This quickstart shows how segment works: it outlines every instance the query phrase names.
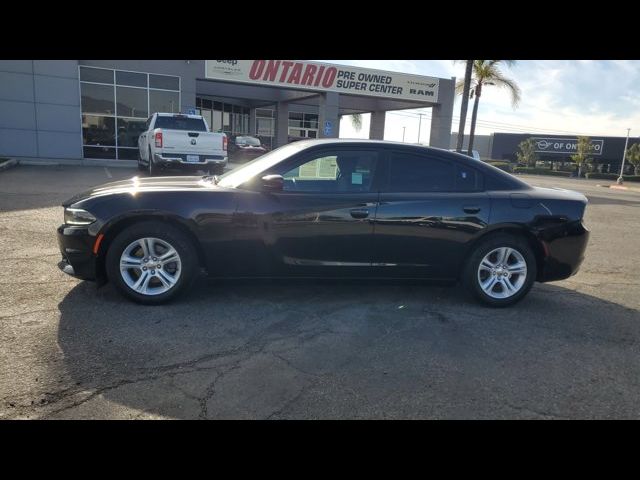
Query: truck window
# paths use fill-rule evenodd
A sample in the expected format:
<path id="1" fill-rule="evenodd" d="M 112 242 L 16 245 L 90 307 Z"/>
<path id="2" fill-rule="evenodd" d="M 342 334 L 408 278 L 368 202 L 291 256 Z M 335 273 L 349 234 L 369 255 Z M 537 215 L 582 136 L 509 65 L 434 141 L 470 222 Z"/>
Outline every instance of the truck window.
<path id="1" fill-rule="evenodd" d="M 201 132 L 205 132 L 207 131 L 204 120 L 201 118 L 195 118 L 171 116 L 157 116 L 154 128 L 158 128 L 174 130 L 180 130 Z"/>

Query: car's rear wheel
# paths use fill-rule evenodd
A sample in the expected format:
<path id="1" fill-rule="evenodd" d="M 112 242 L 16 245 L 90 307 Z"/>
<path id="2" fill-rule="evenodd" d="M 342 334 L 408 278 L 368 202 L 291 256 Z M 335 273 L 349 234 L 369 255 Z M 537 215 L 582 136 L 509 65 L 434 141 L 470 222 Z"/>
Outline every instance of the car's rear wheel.
<path id="1" fill-rule="evenodd" d="M 526 240 L 517 236 L 506 234 L 496 234 L 484 240 L 477 246 L 468 259 L 463 276 L 463 280 L 469 292 L 483 303 L 493 307 L 505 307 L 514 304 L 523 298 L 531 288 L 536 278 L 536 261 L 534 253 Z"/>
<path id="2" fill-rule="evenodd" d="M 197 255 L 191 241 L 183 232 L 169 224 L 153 221 L 145 221 L 127 228 L 118 234 L 110 245 L 106 259 L 106 268 L 109 279 L 125 296 L 139 303 L 148 304 L 162 304 L 176 297 L 191 285 L 197 271 Z"/>

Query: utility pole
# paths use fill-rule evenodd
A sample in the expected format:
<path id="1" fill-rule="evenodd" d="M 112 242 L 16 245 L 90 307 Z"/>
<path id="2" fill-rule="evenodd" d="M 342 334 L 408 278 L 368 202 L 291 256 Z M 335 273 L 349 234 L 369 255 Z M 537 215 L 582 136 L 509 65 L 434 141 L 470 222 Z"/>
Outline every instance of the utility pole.
<path id="1" fill-rule="evenodd" d="M 623 184 L 623 178 L 624 166 L 625 162 L 628 143 L 629 138 L 630 128 L 627 128 L 627 135 L 624 149 L 622 162 L 620 172 L 620 174 L 617 180 L 617 184 Z"/>
<path id="2" fill-rule="evenodd" d="M 419 121 L 418 138 L 418 144 L 420 144 L 420 140 L 421 126 L 421 120 L 423 115 L 424 115 L 423 113 L 419 113 Z"/>
<path id="3" fill-rule="evenodd" d="M 405 138 L 405 132 L 406 126 L 403 126 L 403 132 L 402 141 L 404 144 Z"/>

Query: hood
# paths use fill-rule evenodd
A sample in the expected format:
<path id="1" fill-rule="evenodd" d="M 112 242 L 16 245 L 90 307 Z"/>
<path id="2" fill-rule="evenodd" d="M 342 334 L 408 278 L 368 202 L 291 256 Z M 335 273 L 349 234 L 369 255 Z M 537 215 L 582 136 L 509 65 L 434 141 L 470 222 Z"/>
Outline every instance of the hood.
<path id="1" fill-rule="evenodd" d="M 99 185 L 76 195 L 63 202 L 62 206 L 66 207 L 83 200 L 111 195 L 124 193 L 133 194 L 137 192 L 160 191 L 177 191 L 210 189 L 219 189 L 209 177 L 195 176 L 151 177 L 140 177 L 136 176 L 129 179 Z"/>

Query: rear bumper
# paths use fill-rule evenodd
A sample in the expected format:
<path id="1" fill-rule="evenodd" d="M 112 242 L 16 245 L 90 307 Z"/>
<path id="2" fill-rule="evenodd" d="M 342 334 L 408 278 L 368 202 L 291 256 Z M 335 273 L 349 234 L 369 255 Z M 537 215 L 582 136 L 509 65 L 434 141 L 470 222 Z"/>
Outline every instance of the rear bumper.
<path id="1" fill-rule="evenodd" d="M 63 259 L 58 263 L 58 267 L 65 273 L 84 280 L 97 280 L 96 261 L 96 256 L 92 253 L 92 249 L 95 238 L 88 233 L 87 228 L 73 227 L 62 225 L 57 229 L 57 238 L 60 251 Z"/>
<path id="2" fill-rule="evenodd" d="M 164 155 L 154 154 L 154 162 L 157 166 L 172 167 L 199 168 L 225 167 L 228 162 L 228 156 L 210 155 L 199 155 L 199 162 L 192 162 L 186 161 L 186 154 L 176 154 L 174 155 L 165 153 Z"/>
<path id="3" fill-rule="evenodd" d="M 547 254 L 542 263 L 542 267 L 538 273 L 538 281 L 542 282 L 546 282 L 565 279 L 577 273 L 583 261 L 590 234 L 581 221 L 577 221 L 565 225 L 554 227 L 539 233 L 538 237 L 542 242 Z"/>

